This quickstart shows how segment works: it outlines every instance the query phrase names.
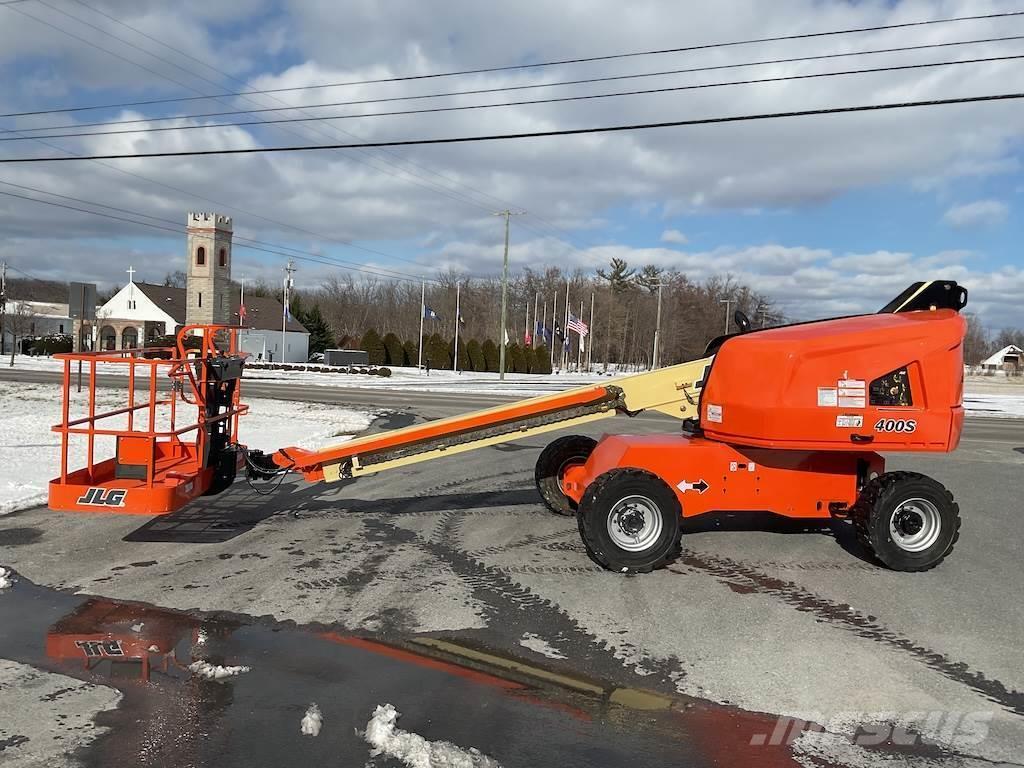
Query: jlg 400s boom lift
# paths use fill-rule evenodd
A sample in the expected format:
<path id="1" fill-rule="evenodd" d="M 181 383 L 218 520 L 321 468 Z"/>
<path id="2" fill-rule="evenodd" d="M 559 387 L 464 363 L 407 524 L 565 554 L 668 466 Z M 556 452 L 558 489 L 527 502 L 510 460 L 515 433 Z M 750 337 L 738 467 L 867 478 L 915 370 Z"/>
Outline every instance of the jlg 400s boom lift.
<path id="1" fill-rule="evenodd" d="M 342 481 L 624 414 L 654 411 L 682 420 L 680 433 L 657 435 L 562 436 L 541 451 L 534 474 L 541 497 L 554 513 L 575 515 L 588 552 L 603 567 L 622 572 L 646 572 L 668 563 L 679 550 L 683 518 L 711 512 L 762 511 L 794 518 L 851 518 L 862 544 L 889 568 L 913 572 L 936 566 L 954 547 L 960 523 L 958 506 L 940 482 L 913 472 L 885 472 L 882 452 L 913 451 L 947 452 L 957 448 L 963 423 L 962 394 L 965 289 L 950 280 L 914 283 L 877 314 L 839 318 L 754 331 L 743 313 L 736 313 L 740 332 L 713 340 L 702 358 L 676 366 L 357 439 L 318 451 L 287 447 L 269 455 L 247 450 L 237 440 L 237 421 L 247 407 L 238 400 L 244 357 L 233 350 L 235 329 L 212 326 L 181 331 L 177 346 L 153 358 L 153 350 L 61 355 L 65 362 L 65 419 L 53 429 L 62 434 L 62 472 L 49 486 L 52 509 L 157 514 L 174 511 L 198 496 L 226 490 L 241 466 L 260 479 L 296 471 L 310 481 Z M 129 366 L 127 407 L 97 415 L 94 384 L 97 363 Z M 82 360 L 91 366 L 89 416 L 69 418 L 71 363 Z M 79 435 L 89 440 L 88 467 L 68 472 L 68 440 Z M 94 441 L 101 435 L 116 439 L 116 457 L 95 463 Z M 202 333 L 200 349 L 186 350 L 187 333 Z M 185 407 L 197 417 L 183 428 L 174 423 Z M 172 386 L 159 386 L 158 371 L 166 370 Z M 116 428 L 99 428 L 100 421 L 121 419 Z M 137 386 L 138 370 L 148 373 L 144 387 Z M 228 341 L 217 346 L 213 338 L 227 334 Z M 139 388 L 149 398 L 137 402 Z"/>

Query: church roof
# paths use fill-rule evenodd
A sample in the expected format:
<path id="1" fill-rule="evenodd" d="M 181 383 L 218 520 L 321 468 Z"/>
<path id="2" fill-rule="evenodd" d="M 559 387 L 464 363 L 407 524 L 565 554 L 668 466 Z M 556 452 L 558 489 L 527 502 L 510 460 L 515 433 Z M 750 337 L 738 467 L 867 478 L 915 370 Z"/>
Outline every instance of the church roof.
<path id="1" fill-rule="evenodd" d="M 246 313 L 246 326 L 257 330 L 280 331 L 282 324 L 283 306 L 276 298 L 250 295 L 245 297 Z M 186 313 L 186 290 L 182 288 L 136 282 L 135 286 L 139 289 L 155 304 L 172 317 L 180 324 L 184 324 Z M 292 317 L 287 324 L 287 331 L 308 333 L 307 329 Z M 239 307 L 239 294 L 234 291 L 231 300 L 232 316 L 237 319 Z"/>

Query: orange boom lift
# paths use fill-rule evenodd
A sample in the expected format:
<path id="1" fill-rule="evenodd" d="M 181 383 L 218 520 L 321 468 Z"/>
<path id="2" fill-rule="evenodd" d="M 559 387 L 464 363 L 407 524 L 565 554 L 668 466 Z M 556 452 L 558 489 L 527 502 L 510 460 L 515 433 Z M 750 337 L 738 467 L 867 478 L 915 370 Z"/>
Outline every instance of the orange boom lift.
<path id="1" fill-rule="evenodd" d="M 735 313 L 740 332 L 713 339 L 702 358 L 675 366 L 353 440 L 317 451 L 286 447 L 270 455 L 248 450 L 237 441 L 237 421 L 247 408 L 238 401 L 244 357 L 235 351 L 234 330 L 213 326 L 183 329 L 166 359 L 150 360 L 138 352 L 60 355 L 65 361 L 65 420 L 53 429 L 62 434 L 62 473 L 50 485 L 50 505 L 53 509 L 161 514 L 180 507 L 199 495 L 224 491 L 244 462 L 251 477 L 268 478 L 295 471 L 310 481 L 342 481 L 624 414 L 656 411 L 682 420 L 681 433 L 660 435 L 563 436 L 550 443 L 539 455 L 535 475 L 539 494 L 552 512 L 575 516 L 590 557 L 611 571 L 646 572 L 668 563 L 679 551 L 683 518 L 711 512 L 762 511 L 795 518 L 850 517 L 863 544 L 887 567 L 912 572 L 934 567 L 951 551 L 960 530 L 959 510 L 950 493 L 937 481 L 913 472 L 886 472 L 882 451 L 954 451 L 962 430 L 963 341 L 966 325 L 959 312 L 967 303 L 967 291 L 952 280 L 912 284 L 877 314 L 838 318 L 754 331 L 743 313 Z M 96 363 L 129 365 L 128 406 L 96 415 Z M 71 362 L 90 362 L 89 416 L 69 421 Z M 79 434 L 89 440 L 88 466 L 68 473 L 68 439 Z M 96 435 L 116 438 L 116 458 L 94 464 L 93 445 Z M 196 419 L 186 427 L 175 428 L 176 399 L 195 407 Z M 134 403 L 136 368 L 148 371 L 148 401 Z M 157 429 L 154 402 L 171 409 L 168 428 Z M 128 415 L 127 428 L 98 429 L 99 420 Z M 146 430 L 133 428 L 132 413 L 149 410 Z M 203 333 L 200 349 L 185 350 L 188 332 Z M 156 371 L 165 369 L 171 385 L 161 397 Z M 215 344 L 218 334 L 227 334 L 227 343 Z"/>

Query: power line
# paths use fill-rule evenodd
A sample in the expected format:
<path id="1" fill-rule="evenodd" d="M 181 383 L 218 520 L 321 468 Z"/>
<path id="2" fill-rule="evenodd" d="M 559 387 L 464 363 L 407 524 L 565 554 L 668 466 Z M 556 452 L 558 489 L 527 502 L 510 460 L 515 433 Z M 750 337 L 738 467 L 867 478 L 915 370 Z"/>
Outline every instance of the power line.
<path id="1" fill-rule="evenodd" d="M 110 55 L 120 60 L 134 65 L 156 76 L 185 88 L 206 98 L 201 92 L 191 86 L 108 49 L 50 22 L 16 8 L 10 8 L 14 12 L 32 19 L 42 24 Z M 214 85 L 214 82 L 166 59 L 151 53 L 129 41 L 111 34 L 105 30 L 89 23 L 60 9 L 47 4 L 41 0 L 35 1 L 69 18 L 99 31 L 109 37 L 179 69 L 184 72 Z M 483 210 L 490 210 L 487 206 L 476 203 L 453 191 L 434 184 L 428 180 L 424 179 L 427 185 L 440 193 Z M 365 164 L 377 171 L 391 175 L 396 175 L 358 158 L 349 158 L 355 161 Z M 402 173 L 417 178 L 424 178 L 404 169 L 400 169 Z M 281 130 L 298 135 L 283 126 Z M 221 101 L 220 96 L 207 97 Z M 396 165 L 386 160 L 382 160 L 391 165 Z M 342 129 L 331 128 L 337 132 Z M 371 155 L 363 150 L 363 154 Z M 227 102 L 222 102 L 229 106 Z"/>
<path id="2" fill-rule="evenodd" d="M 97 160 L 132 159 L 254 154 L 325 150 L 454 144 L 619 132 L 664 128 L 733 123 L 823 115 L 831 115 L 963 104 L 1017 100 L 1024 98 L 1024 92 L 988 95 L 825 108 L 691 119 L 686 120 L 501 134 L 492 134 L 425 139 L 411 139 L 345 144 L 282 146 L 138 153 L 41 157 L 2 158 L 0 164 Z"/>
<path id="3" fill-rule="evenodd" d="M 412 277 L 396 273 L 390 275 L 385 271 L 378 271 L 323 255 L 283 246 L 264 247 L 256 244 L 263 242 L 242 237 L 233 237 L 233 243 L 241 248 L 276 255 L 296 258 L 335 267 L 339 267 L 381 278 L 417 283 L 424 281 L 438 283 L 434 278 Z M 56 202 L 0 190 L 1 195 L 87 214 L 134 224 L 152 229 L 167 231 L 176 234 L 187 234 L 187 230 L 180 227 L 172 227 L 144 222 Z M 90 205 L 116 210 L 150 218 L 156 218 L 135 212 L 72 198 L 68 198 Z M 43 192 L 41 194 L 53 194 L 58 197 L 67 198 L 66 196 Z"/>
<path id="4" fill-rule="evenodd" d="M 1024 35 L 1007 36 L 825 54 L 762 60 L 648 72 L 506 86 L 401 96 L 375 98 L 281 107 L 269 107 L 141 118 L 66 124 L 62 125 L 18 129 L 24 133 L 62 129 L 122 125 L 139 123 L 240 115 L 303 109 L 307 110 L 333 107 L 420 100 L 527 90 L 666 76 L 781 64 L 798 63 L 873 55 L 1024 40 Z M 0 118 L 50 114 L 71 111 L 137 106 L 147 102 L 130 102 L 118 104 L 76 108 L 72 110 L 49 110 L 0 114 Z"/>
<path id="5" fill-rule="evenodd" d="M 428 188 L 460 203 L 467 204 L 480 210 L 489 212 L 490 206 L 473 201 L 469 196 L 433 182 L 425 177 L 406 168 L 400 167 L 397 163 L 386 158 L 377 158 L 371 155 L 371 153 L 365 150 L 359 150 L 360 153 L 365 155 L 371 160 L 379 160 L 397 169 L 402 174 L 410 178 L 402 179 L 408 181 L 414 184 Z M 176 48 L 156 39 L 151 36 L 112 16 L 94 8 L 81 0 L 74 0 L 80 5 L 96 12 L 124 27 L 145 37 L 158 43 L 166 48 L 186 57 L 198 62 L 202 65 L 216 72 L 226 78 L 235 82 L 243 82 L 236 78 Z M 149 52 L 142 48 L 130 42 L 118 37 L 111 35 L 104 30 L 67 13 L 67 12 L 47 4 L 39 0 L 44 5 L 70 18 L 93 28 L 140 51 L 161 61 L 168 63 L 184 72 L 191 74 L 196 74 L 191 71 Z M 402 158 L 398 153 L 386 150 L 382 150 L 384 154 L 393 155 L 404 160 L 408 164 L 413 166 L 422 168 L 429 173 L 444 179 L 457 185 L 462 186 L 486 197 L 503 204 L 507 203 L 495 196 L 464 183 L 460 183 L 453 179 L 407 158 Z M 21 14 L 37 20 L 57 30 L 68 34 L 72 37 L 113 55 L 117 56 L 123 60 L 131 62 L 131 60 L 120 56 L 102 47 L 89 42 L 78 36 L 70 33 L 57 26 L 41 20 L 34 16 L 18 11 Z M 350 158 L 367 165 L 377 171 L 400 178 L 403 177 L 388 171 L 366 160 L 360 160 L 357 158 Z M 337 127 L 326 123 L 324 127 L 328 128 L 338 134 L 345 134 L 355 139 L 359 139 L 356 135 Z M 283 224 L 287 227 L 299 231 L 307 232 L 323 239 L 332 240 L 316 233 L 296 227 L 293 225 Z M 537 220 L 544 223 L 550 228 L 554 230 L 563 231 L 558 227 L 545 220 L 539 216 L 534 216 Z M 180 83 L 172 78 L 168 78 L 159 74 L 154 71 L 136 63 L 132 62 L 153 73 L 179 85 Z M 340 241 L 347 245 L 365 250 L 369 250 L 353 244 L 347 241 Z M 271 97 L 272 98 L 290 109 L 294 109 L 278 99 Z M 416 262 L 400 257 L 391 257 L 404 261 L 408 261 L 415 264 Z M 216 84 L 200 75 L 195 75 L 208 82 L 215 85 Z M 138 174 L 129 174 L 139 178 L 144 179 L 146 178 Z M 161 184 L 150 179 L 145 179 L 152 183 Z M 284 127 L 285 132 L 295 133 Z M 195 88 L 187 87 L 191 90 L 198 93 Z M 120 172 L 127 173 L 129 172 L 114 168 Z M 300 114 L 308 114 L 310 113 L 300 111 Z M 250 98 L 246 100 L 255 103 Z M 322 131 L 315 131 L 324 135 Z M 420 179 L 419 183 L 413 179 Z M 217 205 L 223 205 L 214 201 Z"/>
<path id="6" fill-rule="evenodd" d="M 504 102 L 500 103 L 441 107 L 386 112 L 320 116 L 177 126 L 168 126 L 107 131 L 55 133 L 41 136 L 46 139 L 79 137 L 167 132 L 282 123 L 293 123 L 434 113 L 452 112 L 505 107 L 582 101 L 618 97 L 656 94 L 742 85 L 763 84 L 823 78 L 931 68 L 1024 59 L 1024 54 L 1011 55 L 940 62 L 932 62 L 830 72 L 782 76 L 627 91 Z M 0 142 L 23 141 L 37 138 L 30 136 L 0 137 Z"/>
<path id="7" fill-rule="evenodd" d="M 342 239 L 328 237 L 323 235 L 286 222 L 282 222 L 207 198 L 192 191 L 187 191 L 159 181 L 110 165 L 102 163 L 98 163 L 119 173 L 125 174 L 173 191 L 206 201 L 226 209 L 238 211 L 275 225 L 314 236 L 327 241 L 340 243 L 348 247 L 354 248 L 401 261 L 406 261 L 419 266 L 418 262 L 373 250 Z M 63 28 L 18 9 L 10 9 L 88 45 L 111 55 L 123 61 L 133 64 L 157 76 L 193 91 L 199 93 L 192 87 L 118 54 L 70 32 Z M 169 64 L 176 67 L 189 74 L 196 74 L 171 62 L 154 55 L 123 39 L 110 35 L 101 29 L 65 12 L 51 6 L 46 6 L 81 23 L 86 24 L 115 39 Z M 78 157 L 76 153 L 46 142 L 44 137 L 30 137 L 45 145 L 73 156 Z M 462 200 L 448 190 L 432 185 L 432 187 L 454 199 Z M 301 136 L 286 128 L 281 129 L 294 135 Z M 376 170 L 382 171 L 382 169 L 369 165 Z M 477 205 L 482 209 L 487 210 L 485 206 Z M 211 81 L 206 80 L 212 84 L 217 85 Z"/>
<path id="8" fill-rule="evenodd" d="M 546 61 L 529 64 L 504 65 L 416 75 L 411 75 L 300 86 L 240 91 L 212 95 L 148 100 L 113 104 L 58 108 L 31 112 L 11 113 L 3 116 L 22 116 L 161 104 L 206 99 L 213 99 L 330 88 L 454 77 L 467 75 L 511 71 L 657 55 L 688 52 L 718 48 L 742 46 L 763 43 L 788 41 L 952 23 L 1023 16 L 1024 11 L 1006 12 L 963 16 L 826 31 L 713 43 L 706 43 L 674 48 L 648 50 Z"/>

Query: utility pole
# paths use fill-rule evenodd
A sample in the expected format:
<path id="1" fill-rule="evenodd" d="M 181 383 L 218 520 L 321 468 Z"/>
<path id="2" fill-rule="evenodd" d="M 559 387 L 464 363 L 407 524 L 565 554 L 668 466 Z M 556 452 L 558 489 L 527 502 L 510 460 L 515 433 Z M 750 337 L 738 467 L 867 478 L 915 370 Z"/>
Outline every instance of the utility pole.
<path id="1" fill-rule="evenodd" d="M 6 284 L 7 264 L 5 260 L 0 266 L 0 355 L 5 354 L 4 322 L 6 313 Z"/>
<path id="2" fill-rule="evenodd" d="M 453 360 L 453 371 L 458 372 L 458 356 L 459 350 L 458 346 L 459 338 L 459 327 L 461 322 L 460 305 L 460 290 L 461 286 L 459 282 L 456 283 L 456 306 L 455 329 L 454 341 Z"/>
<path id="3" fill-rule="evenodd" d="M 725 304 L 726 308 L 725 315 L 725 335 L 729 335 L 730 323 L 730 319 L 729 310 L 730 306 L 734 301 L 731 299 L 723 299 L 718 302 Z"/>
<path id="4" fill-rule="evenodd" d="M 509 254 L 509 241 L 510 219 L 512 215 L 522 215 L 526 211 L 512 211 L 507 209 L 491 214 L 497 216 L 504 216 L 506 220 L 505 225 L 505 235 L 502 280 L 501 305 L 501 325 L 498 336 L 500 346 L 499 351 L 499 379 L 504 381 L 506 366 L 506 346 L 505 339 L 507 332 L 507 301 Z"/>
<path id="5" fill-rule="evenodd" d="M 417 369 L 421 371 L 423 364 L 423 339 L 425 308 L 425 281 L 421 281 L 421 302 L 418 345 L 418 362 Z"/>
<path id="6" fill-rule="evenodd" d="M 652 370 L 657 370 L 660 366 L 660 332 L 662 312 L 662 290 L 663 284 L 659 279 L 658 287 L 657 302 L 656 325 L 654 336 L 654 347 L 652 357 Z"/>
<path id="7" fill-rule="evenodd" d="M 286 345 L 287 323 L 290 316 L 290 295 L 293 284 L 292 274 L 296 271 L 293 261 L 290 258 L 285 268 L 286 275 L 284 281 L 282 324 L 282 337 L 280 362 L 284 363 L 286 356 Z"/>
<path id="8" fill-rule="evenodd" d="M 595 292 L 592 293 L 589 330 L 590 334 L 590 341 L 587 348 L 587 371 L 590 372 L 592 365 L 592 355 L 594 344 L 595 329 L 594 322 Z"/>

